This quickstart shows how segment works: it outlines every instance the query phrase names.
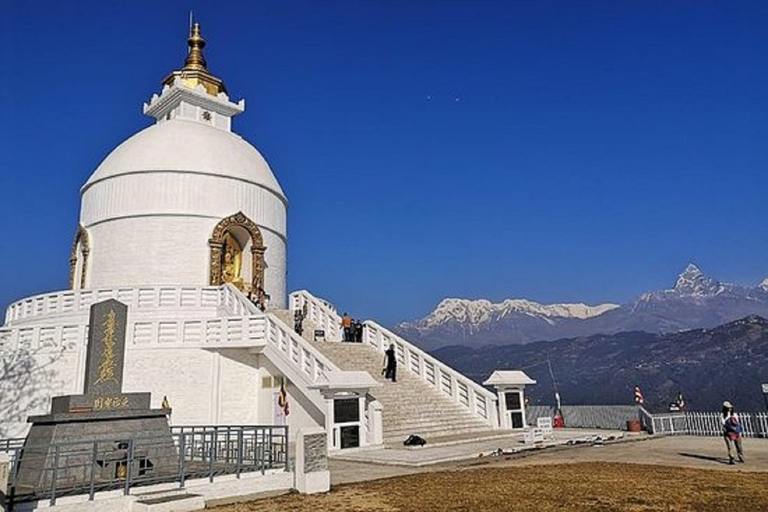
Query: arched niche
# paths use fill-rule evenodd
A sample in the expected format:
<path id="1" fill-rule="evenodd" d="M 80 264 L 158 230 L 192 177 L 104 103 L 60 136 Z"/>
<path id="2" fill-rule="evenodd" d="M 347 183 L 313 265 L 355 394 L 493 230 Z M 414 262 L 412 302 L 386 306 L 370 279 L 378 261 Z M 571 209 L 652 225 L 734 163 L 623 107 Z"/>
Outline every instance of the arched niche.
<path id="1" fill-rule="evenodd" d="M 71 248 L 69 263 L 70 263 L 69 276 L 69 283 L 70 289 L 85 289 L 88 258 L 90 252 L 89 235 L 85 228 L 79 223 Z"/>
<path id="2" fill-rule="evenodd" d="M 241 212 L 239 212 L 221 220 L 216 226 L 209 241 L 209 245 L 211 249 L 209 267 L 209 281 L 211 285 L 221 285 L 229 281 L 243 291 L 248 291 L 252 289 L 264 288 L 264 270 L 265 266 L 264 255 L 266 249 L 263 244 L 263 238 L 260 230 L 256 224 Z"/>

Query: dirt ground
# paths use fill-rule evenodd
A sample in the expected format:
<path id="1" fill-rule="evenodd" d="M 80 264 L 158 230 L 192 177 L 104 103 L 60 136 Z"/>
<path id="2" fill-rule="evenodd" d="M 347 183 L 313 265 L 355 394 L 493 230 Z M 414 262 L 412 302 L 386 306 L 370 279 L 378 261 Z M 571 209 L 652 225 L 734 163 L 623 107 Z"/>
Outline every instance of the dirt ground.
<path id="1" fill-rule="evenodd" d="M 727 471 L 605 462 L 582 462 L 531 466 L 466 468 L 401 476 L 373 481 L 336 485 L 329 493 L 314 495 L 292 494 L 245 503 L 213 508 L 217 512 L 304 512 L 336 512 L 453 511 L 457 512 L 524 511 L 715 511 L 723 510 L 768 511 L 768 472 L 746 472 L 747 466 L 739 466 L 739 470 Z"/>

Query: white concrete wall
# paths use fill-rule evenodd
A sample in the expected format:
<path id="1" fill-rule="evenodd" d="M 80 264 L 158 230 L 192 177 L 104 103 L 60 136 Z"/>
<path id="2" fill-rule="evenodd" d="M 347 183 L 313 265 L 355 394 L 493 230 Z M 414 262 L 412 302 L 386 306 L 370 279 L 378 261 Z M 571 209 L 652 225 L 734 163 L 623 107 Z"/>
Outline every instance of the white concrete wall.
<path id="1" fill-rule="evenodd" d="M 295 441 L 298 432 L 302 429 L 320 427 L 325 427 L 325 411 L 318 411 L 316 407 L 289 381 L 286 388 L 289 402 L 289 414 L 286 419 L 286 423 L 289 428 L 289 438 L 291 442 Z M 281 375 L 275 366 L 265 355 L 259 355 L 260 366 L 268 373 L 272 375 Z M 272 405 L 271 404 L 264 404 L 261 410 L 263 414 L 270 414 L 268 425 L 273 423 L 271 417 Z M 270 390 L 270 395 L 274 390 Z"/>
<path id="2" fill-rule="evenodd" d="M 218 382 L 220 370 L 218 354 L 197 349 L 147 349 L 145 350 L 128 350 L 126 354 L 123 389 L 127 392 L 152 392 L 152 407 L 159 409 L 163 396 L 167 396 L 172 409 L 171 424 L 204 425 L 215 423 L 217 398 L 213 390 L 218 390 Z"/>
<path id="3" fill-rule="evenodd" d="M 243 349 L 229 349 L 220 351 L 218 390 L 215 392 L 218 398 L 216 419 L 215 423 L 240 425 L 245 424 L 263 424 L 258 415 L 260 401 L 259 392 L 262 372 L 258 367 L 258 355 L 250 353 Z M 271 424 L 274 422 L 270 421 L 265 424 Z"/>
<path id="4" fill-rule="evenodd" d="M 282 308 L 286 307 L 286 205 L 281 195 L 258 184 L 240 179 L 192 172 L 147 171 L 108 177 L 88 185 L 83 191 L 80 221 L 89 232 L 91 249 L 86 282 L 87 288 L 156 284 L 209 285 L 210 248 L 208 242 L 215 227 L 222 219 L 241 211 L 259 226 L 267 249 L 265 255 L 265 291 L 272 296 L 272 304 Z"/>
<path id="5" fill-rule="evenodd" d="M 82 195 L 80 222 L 87 228 L 93 224 L 109 219 L 132 216 L 153 215 L 187 215 L 223 218 L 241 211 L 259 225 L 282 234 L 286 232 L 286 209 L 284 201 L 275 192 L 255 183 L 235 178 L 188 171 L 162 171 L 158 170 L 119 175 L 100 180 L 85 188 Z"/>
<path id="6" fill-rule="evenodd" d="M 23 437 L 28 430 L 27 416 L 49 414 L 52 396 L 81 393 L 84 379 L 84 355 L 78 347 L 65 349 L 60 348 L 22 350 L 0 353 L 0 358 L 4 362 L 9 362 L 11 367 L 9 372 L 4 372 L 0 381 L 0 438 L 8 438 Z M 82 368 L 81 377 L 77 378 L 78 368 Z"/>

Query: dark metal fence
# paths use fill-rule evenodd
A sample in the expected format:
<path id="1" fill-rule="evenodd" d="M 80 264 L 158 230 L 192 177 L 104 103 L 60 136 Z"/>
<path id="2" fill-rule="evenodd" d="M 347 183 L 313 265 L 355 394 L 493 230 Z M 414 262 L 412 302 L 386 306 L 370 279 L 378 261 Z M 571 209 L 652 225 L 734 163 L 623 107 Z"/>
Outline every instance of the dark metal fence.
<path id="1" fill-rule="evenodd" d="M 107 438 L 96 440 L 62 442 L 49 445 L 21 445 L 18 440 L 0 440 L 0 450 L 10 453 L 12 463 L 9 479 L 9 493 L 6 499 L 6 510 L 13 511 L 13 505 L 23 501 L 48 500 L 52 507 L 61 496 L 85 494 L 93 501 L 96 492 L 120 489 L 127 495 L 133 487 L 175 482 L 184 488 L 186 480 L 206 478 L 213 482 L 216 476 L 258 472 L 277 469 L 290 470 L 288 459 L 288 426 L 186 426 L 172 428 L 171 439 L 158 437 Z"/>
<path id="2" fill-rule="evenodd" d="M 22 447 L 24 443 L 25 439 L 23 438 L 11 438 L 7 439 L 0 439 L 0 453 L 8 453 L 12 454 L 15 450 Z"/>

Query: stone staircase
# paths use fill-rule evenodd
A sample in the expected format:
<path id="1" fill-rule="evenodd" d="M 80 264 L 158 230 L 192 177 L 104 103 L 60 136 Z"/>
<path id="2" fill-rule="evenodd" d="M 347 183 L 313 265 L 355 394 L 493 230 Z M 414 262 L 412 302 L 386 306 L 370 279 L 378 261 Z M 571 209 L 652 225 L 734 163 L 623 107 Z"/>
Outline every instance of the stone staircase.
<path id="1" fill-rule="evenodd" d="M 269 309 L 268 312 L 273 314 L 277 317 L 290 328 L 294 328 L 294 313 L 292 310 L 282 309 Z M 303 329 L 302 338 L 311 342 L 314 338 L 314 331 L 316 328 L 315 324 L 308 320 L 304 320 L 302 324 Z"/>
<path id="2" fill-rule="evenodd" d="M 383 435 L 385 444 L 402 446 L 402 442 L 411 434 L 419 435 L 429 442 L 459 435 L 472 437 L 475 432 L 479 438 L 499 433 L 481 420 L 473 416 L 462 407 L 440 393 L 431 386 L 417 377 L 408 373 L 402 364 L 397 367 L 397 383 L 386 380 L 381 373 L 384 355 L 373 347 L 356 343 L 315 342 L 313 345 L 336 364 L 341 370 L 359 370 L 366 371 L 378 381 L 384 383 L 382 387 L 371 390 L 371 394 L 383 405 Z"/>

